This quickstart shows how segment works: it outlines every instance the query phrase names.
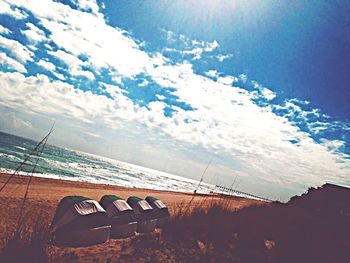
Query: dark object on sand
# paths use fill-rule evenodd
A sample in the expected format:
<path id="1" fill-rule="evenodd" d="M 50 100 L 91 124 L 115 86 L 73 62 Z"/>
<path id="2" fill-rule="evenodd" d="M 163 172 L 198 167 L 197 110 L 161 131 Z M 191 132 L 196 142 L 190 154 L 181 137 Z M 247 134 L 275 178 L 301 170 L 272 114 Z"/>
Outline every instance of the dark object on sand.
<path id="1" fill-rule="evenodd" d="M 106 210 L 111 226 L 111 231 L 110 238 L 116 239 L 129 237 L 135 235 L 136 230 L 137 226 L 137 222 L 135 218 L 134 211 L 126 201 L 119 197 L 114 195 L 104 195 L 100 201 L 101 206 Z"/>
<path id="2" fill-rule="evenodd" d="M 155 219 L 154 211 L 150 205 L 147 201 L 138 197 L 133 196 L 128 198 L 127 202 L 132 208 L 135 214 L 136 219 L 138 223 L 137 228 L 137 232 L 142 233 L 146 233 L 154 231 L 156 227 L 157 223 L 157 219 Z"/>
<path id="3" fill-rule="evenodd" d="M 170 215 L 167 207 L 162 201 L 157 198 L 151 196 L 147 196 L 145 200 L 148 202 L 153 209 L 154 211 L 154 215 L 157 220 L 157 227 L 159 228 L 163 227 L 167 220 L 168 220 L 169 216 Z"/>
<path id="4" fill-rule="evenodd" d="M 107 213 L 106 212 L 97 201 L 80 196 L 65 196 L 60 202 L 56 210 L 51 226 L 52 241 L 53 245 L 60 246 L 74 247 L 87 246 L 104 243 L 108 240 L 110 234 L 111 226 L 108 221 Z"/>

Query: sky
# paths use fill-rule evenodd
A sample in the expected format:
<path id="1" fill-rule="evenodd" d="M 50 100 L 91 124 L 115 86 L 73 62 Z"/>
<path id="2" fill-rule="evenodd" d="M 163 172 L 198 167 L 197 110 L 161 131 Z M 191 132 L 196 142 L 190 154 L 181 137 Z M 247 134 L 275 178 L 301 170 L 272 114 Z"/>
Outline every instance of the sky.
<path id="1" fill-rule="evenodd" d="M 286 200 L 293 195 L 302 193 L 312 186 L 319 186 L 326 182 L 350 186 L 350 88 L 350 22 L 348 1 L 240 1 L 236 0 L 120 1 L 71 0 L 57 1 L 0 0 L 0 130 L 35 139 L 41 139 L 55 121 L 55 131 L 50 140 L 52 144 L 108 157 L 199 180 L 207 164 L 211 162 L 204 178 L 206 182 L 234 188 L 273 199 Z"/>

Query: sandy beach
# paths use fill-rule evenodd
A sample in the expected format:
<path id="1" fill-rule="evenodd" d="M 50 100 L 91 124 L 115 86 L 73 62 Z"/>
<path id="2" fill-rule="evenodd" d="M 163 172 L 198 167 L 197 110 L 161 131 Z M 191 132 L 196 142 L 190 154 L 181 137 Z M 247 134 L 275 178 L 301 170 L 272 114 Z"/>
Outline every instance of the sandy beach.
<path id="1" fill-rule="evenodd" d="M 178 205 L 182 203 L 188 203 L 192 198 L 194 194 L 188 193 L 155 190 L 136 188 L 130 188 L 113 185 L 97 184 L 64 180 L 52 179 L 37 177 L 34 176 L 30 186 L 28 200 L 31 201 L 39 201 L 57 204 L 64 196 L 73 195 L 79 195 L 88 197 L 99 201 L 102 196 L 108 194 L 114 194 L 123 198 L 126 199 L 130 196 L 137 196 L 144 198 L 149 195 L 155 196 L 163 201 L 172 210 Z M 29 177 L 15 175 L 0 194 L 1 199 L 6 198 L 8 203 L 12 199 L 19 199 L 23 197 Z M 261 203 L 260 201 L 238 197 L 232 199 L 232 205 L 239 208 L 254 204 Z M 2 184 L 6 181 L 10 174 L 0 173 L 0 183 Z M 197 195 L 193 202 L 194 204 L 203 201 L 204 195 Z M 223 199 L 223 197 L 211 195 L 210 199 L 214 201 L 218 201 Z"/>
<path id="2" fill-rule="evenodd" d="M 79 195 L 88 197 L 99 201 L 102 196 L 106 194 L 114 194 L 126 199 L 127 197 L 135 195 L 144 198 L 150 194 L 162 200 L 169 208 L 171 215 L 175 212 L 177 207 L 187 203 L 192 199 L 193 195 L 189 193 L 184 193 L 133 188 L 129 188 L 111 185 L 95 184 L 63 180 L 33 177 L 25 207 L 25 216 L 28 221 L 44 220 L 49 224 L 53 216 L 58 203 L 64 196 L 73 195 Z M 3 209 L 0 210 L 0 245 L 3 246 L 4 238 L 15 228 L 18 218 L 19 210 L 29 177 L 25 176 L 14 176 L 9 183 L 0 194 L 0 204 Z M 83 262 L 93 262 L 92 259 L 103 257 L 117 253 L 123 243 L 129 241 L 127 240 L 110 240 L 104 244 L 86 248 L 51 248 L 57 252 L 66 253 L 75 252 L 73 253 L 83 256 L 79 260 Z M 237 209 L 257 204 L 263 203 L 260 201 L 237 197 L 228 199 L 232 208 Z M 224 197 L 216 196 L 206 197 L 198 194 L 193 200 L 192 205 L 196 205 L 200 202 L 207 201 L 207 202 L 224 200 Z M 0 182 L 2 186 L 10 174 L 0 174 Z"/>

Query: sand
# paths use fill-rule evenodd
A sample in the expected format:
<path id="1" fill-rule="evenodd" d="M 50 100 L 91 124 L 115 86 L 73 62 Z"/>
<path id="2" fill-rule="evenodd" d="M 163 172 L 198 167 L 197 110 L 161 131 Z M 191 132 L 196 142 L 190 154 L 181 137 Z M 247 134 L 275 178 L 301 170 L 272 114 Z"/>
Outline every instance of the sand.
<path id="1" fill-rule="evenodd" d="M 192 199 L 193 195 L 189 193 L 184 193 L 133 188 L 128 188 L 119 186 L 99 184 L 35 177 L 34 176 L 29 189 L 29 193 L 25 208 L 25 216 L 30 220 L 35 221 L 39 218 L 46 221 L 49 225 L 53 216 L 58 203 L 64 196 L 73 195 L 79 195 L 88 197 L 99 201 L 102 196 L 108 194 L 114 194 L 126 199 L 130 196 L 134 195 L 143 198 L 149 195 L 155 196 L 163 201 L 169 208 L 171 214 L 176 213 L 177 207 L 186 204 Z M 27 176 L 14 176 L 8 185 L 0 193 L 0 248 L 4 243 L 4 238 L 15 228 L 18 218 L 19 210 L 29 177 Z M 84 262 L 88 262 L 96 257 L 112 255 L 119 252 L 123 242 L 128 242 L 128 240 L 110 240 L 104 244 L 86 248 L 52 248 L 53 250 L 68 253 L 72 252 L 81 256 L 79 261 Z M 262 203 L 260 201 L 236 197 L 238 198 L 230 198 L 229 201 L 233 208 L 240 208 Z M 225 198 L 214 194 L 208 198 L 202 195 L 197 195 L 192 203 L 193 206 L 204 201 L 219 201 Z M 0 173 L 0 185 L 1 187 L 10 175 Z"/>

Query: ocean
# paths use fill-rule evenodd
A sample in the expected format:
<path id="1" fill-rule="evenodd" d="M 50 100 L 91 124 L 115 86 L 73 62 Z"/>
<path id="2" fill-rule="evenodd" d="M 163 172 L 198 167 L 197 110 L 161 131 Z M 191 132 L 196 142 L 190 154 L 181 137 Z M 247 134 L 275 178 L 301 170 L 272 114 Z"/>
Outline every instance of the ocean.
<path id="1" fill-rule="evenodd" d="M 37 166 L 34 175 L 42 177 L 94 183 L 115 185 L 140 188 L 186 192 L 193 192 L 198 186 L 198 181 L 167 173 L 132 164 L 78 151 L 63 148 L 47 144 L 43 152 L 40 157 L 34 157 L 28 161 L 28 165 L 22 167 L 18 174 L 29 175 L 33 168 L 33 163 L 37 162 Z M 6 133 L 0 132 L 0 172 L 13 173 L 26 156 L 34 149 L 38 142 L 28 139 Z M 202 183 L 198 191 L 204 193 L 214 190 L 214 185 Z"/>
<path id="2" fill-rule="evenodd" d="M 57 179 L 104 184 L 123 186 L 133 188 L 139 188 L 193 193 L 198 187 L 199 181 L 144 167 L 112 159 L 87 153 L 46 144 L 46 146 L 40 157 L 35 156 L 27 161 L 27 165 L 22 166 L 18 174 L 25 176 L 30 175 L 33 168 L 33 164 L 37 163 L 34 176 Z M 25 138 L 2 132 L 0 132 L 0 172 L 8 173 L 12 173 L 18 168 L 20 164 L 29 154 L 34 149 L 38 142 Z M 261 198 L 247 193 L 236 191 L 202 182 L 197 191 L 199 193 L 208 193 L 213 192 L 256 199 L 261 199 Z M 199 171 L 200 174 L 204 171 Z"/>

